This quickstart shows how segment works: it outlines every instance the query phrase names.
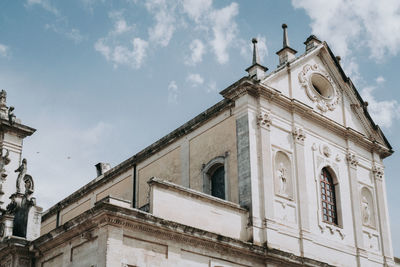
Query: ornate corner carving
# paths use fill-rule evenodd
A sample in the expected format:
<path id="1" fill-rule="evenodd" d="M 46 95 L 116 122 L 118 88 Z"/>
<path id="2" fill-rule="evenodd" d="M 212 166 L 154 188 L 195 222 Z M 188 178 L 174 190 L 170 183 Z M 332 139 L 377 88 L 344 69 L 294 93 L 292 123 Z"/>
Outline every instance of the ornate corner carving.
<path id="1" fill-rule="evenodd" d="M 338 90 L 333 80 L 328 73 L 324 71 L 316 64 L 312 65 L 306 64 L 303 68 L 303 70 L 299 73 L 298 78 L 301 86 L 304 88 L 307 95 L 311 101 L 316 102 L 317 107 L 323 112 L 330 110 L 334 110 L 339 102 L 339 95 Z M 325 96 L 318 91 L 313 84 L 312 76 L 316 74 L 321 76 L 321 79 L 325 79 L 327 83 L 331 87 L 328 89 L 330 92 L 329 97 Z"/>
<path id="2" fill-rule="evenodd" d="M 336 161 L 339 162 L 341 161 L 341 158 L 339 154 L 337 154 L 335 158 Z"/>
<path id="3" fill-rule="evenodd" d="M 0 179 L 5 180 L 5 179 L 8 175 L 6 170 L 5 167 L 7 165 L 11 162 L 11 159 L 9 157 L 9 151 L 8 149 L 4 149 L 5 153 L 5 155 L 3 155 L 3 149 L 0 149 Z"/>
<path id="4" fill-rule="evenodd" d="M 372 171 L 374 175 L 375 179 L 382 180 L 384 175 L 384 170 L 383 168 L 376 165 L 374 165 L 372 169 Z"/>
<path id="5" fill-rule="evenodd" d="M 294 135 L 295 140 L 300 142 L 304 142 L 305 138 L 306 138 L 306 134 L 304 130 L 302 129 L 304 128 L 296 127 L 292 132 L 293 137 Z"/>
<path id="6" fill-rule="evenodd" d="M 259 112 L 261 113 L 257 115 L 257 125 L 262 127 L 269 128 L 272 122 L 271 113 L 269 112 Z"/>
<path id="7" fill-rule="evenodd" d="M 358 161 L 356 155 L 353 153 L 349 152 L 346 157 L 347 161 L 350 165 L 351 166 L 356 168 L 358 165 Z"/>

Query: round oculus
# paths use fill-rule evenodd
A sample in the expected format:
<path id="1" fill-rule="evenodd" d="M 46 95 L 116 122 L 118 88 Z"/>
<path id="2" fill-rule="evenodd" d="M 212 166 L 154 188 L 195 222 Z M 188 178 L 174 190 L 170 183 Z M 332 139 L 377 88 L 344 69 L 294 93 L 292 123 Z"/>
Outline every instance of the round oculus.
<path id="1" fill-rule="evenodd" d="M 311 77 L 311 81 L 312 87 L 318 94 L 320 96 L 323 98 L 328 99 L 332 99 L 334 96 L 334 89 L 328 79 L 326 78 L 322 75 L 318 73 L 314 73 Z"/>

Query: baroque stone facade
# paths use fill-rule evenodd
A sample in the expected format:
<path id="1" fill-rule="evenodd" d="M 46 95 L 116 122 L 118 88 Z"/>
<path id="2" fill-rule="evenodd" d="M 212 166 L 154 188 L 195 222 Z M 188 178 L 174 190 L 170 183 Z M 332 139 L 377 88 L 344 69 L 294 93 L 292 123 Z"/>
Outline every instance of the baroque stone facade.
<path id="1" fill-rule="evenodd" d="M 388 220 L 383 159 L 393 153 L 392 148 L 377 125 L 371 120 L 363 101 L 326 43 L 311 35 L 306 41 L 305 53 L 296 57 L 297 52 L 288 45 L 287 26 L 283 24 L 284 34 L 284 46 L 278 53 L 280 66 L 271 72 L 258 61 L 257 40 L 253 39 L 253 63 L 247 70 L 249 74 L 222 91 L 223 100 L 137 154 L 112 168 L 104 162 L 96 165 L 98 177 L 42 214 L 33 197 L 34 180 L 27 172 L 27 160 L 20 161 L 22 150 L 22 139 L 32 134 L 35 130 L 23 125 L 6 104 L 5 92 L 0 93 L 0 130 L 3 140 L 0 152 L 1 218 L 0 266 L 202 266 L 224 267 L 253 266 L 395 266 Z"/>

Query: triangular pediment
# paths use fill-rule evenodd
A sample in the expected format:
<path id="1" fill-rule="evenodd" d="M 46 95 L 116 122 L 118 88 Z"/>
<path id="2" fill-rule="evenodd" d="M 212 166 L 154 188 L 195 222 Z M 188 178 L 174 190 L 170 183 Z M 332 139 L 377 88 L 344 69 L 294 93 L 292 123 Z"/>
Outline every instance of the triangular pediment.
<path id="1" fill-rule="evenodd" d="M 277 90 L 290 99 L 297 101 L 312 109 L 316 113 L 325 118 L 336 123 L 345 128 L 360 135 L 369 140 L 383 146 L 390 152 L 392 148 L 380 129 L 374 122 L 368 112 L 367 106 L 351 81 L 345 74 L 338 60 L 333 54 L 328 45 L 324 42 L 290 62 L 289 64 L 282 66 L 267 76 L 260 82 L 265 86 Z"/>

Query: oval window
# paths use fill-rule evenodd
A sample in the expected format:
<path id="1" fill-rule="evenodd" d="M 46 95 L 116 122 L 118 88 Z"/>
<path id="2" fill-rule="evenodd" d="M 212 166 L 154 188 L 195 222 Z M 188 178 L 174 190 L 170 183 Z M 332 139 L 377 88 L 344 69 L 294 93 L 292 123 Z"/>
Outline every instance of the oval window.
<path id="1" fill-rule="evenodd" d="M 331 84 L 323 75 L 319 74 L 315 73 L 317 74 L 313 74 L 311 78 L 311 82 L 314 89 L 320 96 L 324 98 L 329 99 L 333 98 L 333 94 L 334 92 L 333 88 Z"/>

